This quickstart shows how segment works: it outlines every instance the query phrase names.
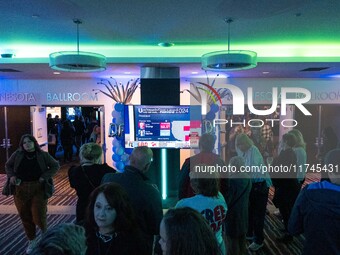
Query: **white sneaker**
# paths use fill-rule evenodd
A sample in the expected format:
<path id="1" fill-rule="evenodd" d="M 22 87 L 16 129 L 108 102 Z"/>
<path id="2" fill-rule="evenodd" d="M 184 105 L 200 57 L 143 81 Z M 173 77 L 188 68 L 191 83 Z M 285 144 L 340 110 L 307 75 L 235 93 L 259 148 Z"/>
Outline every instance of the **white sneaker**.
<path id="1" fill-rule="evenodd" d="M 37 244 L 37 238 L 36 238 L 32 240 L 30 240 L 28 241 L 28 245 L 26 249 L 26 254 L 30 254 L 36 246 Z"/>
<path id="2" fill-rule="evenodd" d="M 263 247 L 264 244 L 262 243 L 263 244 L 258 244 L 254 242 L 247 248 L 250 249 L 252 251 L 256 251 Z"/>

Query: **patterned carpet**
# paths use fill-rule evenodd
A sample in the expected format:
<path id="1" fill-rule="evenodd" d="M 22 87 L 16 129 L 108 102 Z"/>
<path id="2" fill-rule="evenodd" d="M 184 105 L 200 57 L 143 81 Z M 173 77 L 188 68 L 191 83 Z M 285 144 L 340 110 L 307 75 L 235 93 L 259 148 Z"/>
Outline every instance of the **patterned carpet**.
<path id="1" fill-rule="evenodd" d="M 15 208 L 12 197 L 5 197 L 0 194 L 0 255 L 23 255 L 27 244 L 27 240 L 25 236 L 23 228 Z M 63 222 L 73 222 L 75 219 L 75 214 L 76 194 L 69 186 L 67 175 L 67 171 L 70 165 L 64 165 L 57 174 L 54 179 L 56 188 L 56 191 L 48 203 L 48 226 L 50 227 Z M 278 229 L 283 228 L 283 225 L 279 217 L 275 216 L 273 212 L 275 208 L 272 203 L 271 199 L 273 195 L 273 190 L 270 190 L 270 194 L 268 202 L 268 212 L 265 223 L 265 246 L 256 253 L 249 252 L 249 254 L 268 255 L 297 255 L 301 254 L 304 238 L 304 236 L 294 237 L 294 241 L 287 245 L 281 244 L 276 242 L 275 238 L 279 233 Z M 306 182 L 308 183 L 319 180 L 319 176 L 310 174 L 308 174 Z M 0 191 L 7 177 L 0 173 Z"/>
<path id="2" fill-rule="evenodd" d="M 0 255 L 24 255 L 27 244 L 27 240 L 19 217 L 16 210 L 12 196 L 7 197 L 0 194 Z M 60 223 L 69 222 L 73 222 L 75 219 L 75 215 L 76 195 L 74 190 L 69 187 L 67 175 L 67 171 L 71 165 L 63 165 L 54 178 L 56 190 L 52 197 L 48 200 L 48 213 L 47 218 L 48 226 L 51 227 Z M 1 191 L 6 179 L 6 175 L 0 173 L 0 189 Z"/>

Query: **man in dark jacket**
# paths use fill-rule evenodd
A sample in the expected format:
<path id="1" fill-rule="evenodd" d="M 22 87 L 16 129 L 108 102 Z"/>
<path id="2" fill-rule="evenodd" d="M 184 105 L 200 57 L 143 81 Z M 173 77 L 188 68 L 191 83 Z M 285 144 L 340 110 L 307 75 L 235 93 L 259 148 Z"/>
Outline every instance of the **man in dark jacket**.
<path id="1" fill-rule="evenodd" d="M 339 170 L 340 160 L 340 149 L 336 149 L 331 151 L 326 155 L 325 162 L 330 181 L 323 181 L 309 184 L 300 193 L 296 201 L 289 221 L 288 229 L 291 234 L 297 234 L 304 233 L 305 237 L 305 243 L 302 255 L 317 255 L 321 254 L 334 255 L 340 254 L 340 245 L 339 241 L 340 233 L 340 174 Z"/>
<path id="2" fill-rule="evenodd" d="M 151 183 L 145 174 L 149 169 L 152 162 L 153 154 L 151 149 L 145 146 L 141 146 L 134 149 L 130 157 L 130 165 L 126 166 L 123 173 L 109 174 L 103 176 L 102 183 L 114 182 L 120 184 L 127 192 L 129 196 L 136 215 L 138 224 L 139 224 L 145 238 L 145 246 L 148 251 L 147 254 L 152 254 L 153 241 L 155 235 L 159 235 L 159 226 L 163 216 L 161 196 L 156 185 Z"/>

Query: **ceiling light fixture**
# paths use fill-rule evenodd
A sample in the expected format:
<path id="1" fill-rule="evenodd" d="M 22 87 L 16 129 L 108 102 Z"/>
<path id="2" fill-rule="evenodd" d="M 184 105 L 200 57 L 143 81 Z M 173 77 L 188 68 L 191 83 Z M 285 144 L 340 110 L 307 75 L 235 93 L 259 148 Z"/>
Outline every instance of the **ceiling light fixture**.
<path id="1" fill-rule="evenodd" d="M 230 50 L 230 24 L 234 21 L 230 18 L 224 20 L 228 25 L 228 51 L 220 51 L 212 52 L 202 55 L 201 60 L 201 65 L 203 70 L 216 71 L 232 71 L 249 69 L 253 68 L 257 66 L 257 53 L 252 51 L 242 50 Z"/>
<path id="2" fill-rule="evenodd" d="M 168 42 L 162 42 L 158 43 L 158 46 L 163 47 L 171 47 L 175 45 L 174 43 Z"/>
<path id="3" fill-rule="evenodd" d="M 60 71 L 69 72 L 91 72 L 102 71 L 106 70 L 106 57 L 103 55 L 95 53 L 79 51 L 79 24 L 82 24 L 82 21 L 79 19 L 74 19 L 73 21 L 77 26 L 77 51 L 63 51 L 51 53 L 49 56 L 49 66 L 53 69 Z"/>

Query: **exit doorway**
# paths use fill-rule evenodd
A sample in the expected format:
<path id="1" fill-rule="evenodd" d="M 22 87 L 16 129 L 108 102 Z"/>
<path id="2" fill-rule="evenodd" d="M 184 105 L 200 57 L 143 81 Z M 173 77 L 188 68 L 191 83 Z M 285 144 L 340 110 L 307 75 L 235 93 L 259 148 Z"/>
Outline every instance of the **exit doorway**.
<path id="1" fill-rule="evenodd" d="M 87 131 L 87 139 L 83 140 L 81 144 L 88 142 L 89 136 L 92 132 L 95 125 L 98 125 L 100 128 L 100 144 L 103 148 L 104 151 L 103 156 L 103 162 L 106 162 L 105 155 L 105 125 L 104 110 L 104 106 L 85 106 L 73 105 L 61 106 L 55 105 L 57 106 L 46 106 L 46 118 L 49 113 L 54 120 L 56 116 L 58 116 L 57 135 L 57 145 L 55 149 L 55 155 L 54 155 L 57 159 L 62 160 L 64 156 L 64 152 L 61 143 L 61 139 L 60 135 L 63 124 L 64 121 L 69 120 L 72 124 L 74 121 L 76 116 L 80 117 L 81 116 L 87 121 L 86 125 Z M 73 154 L 76 154 L 76 147 L 74 144 L 73 149 Z"/>

